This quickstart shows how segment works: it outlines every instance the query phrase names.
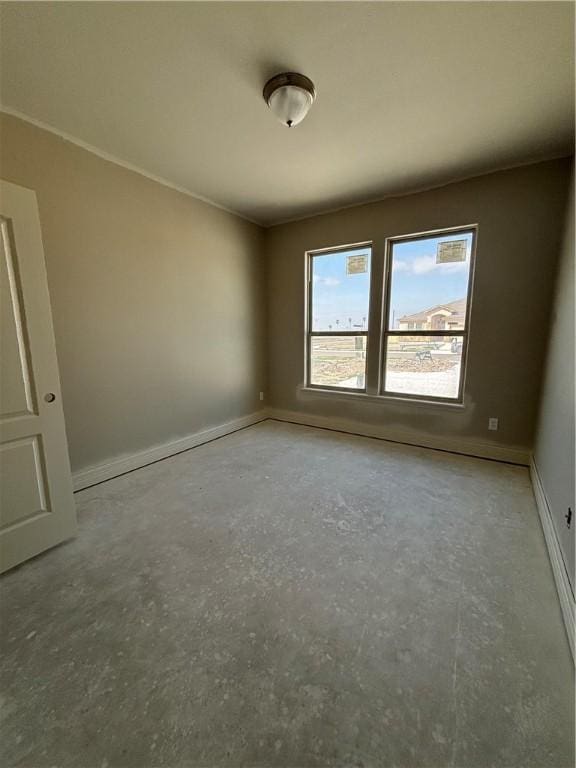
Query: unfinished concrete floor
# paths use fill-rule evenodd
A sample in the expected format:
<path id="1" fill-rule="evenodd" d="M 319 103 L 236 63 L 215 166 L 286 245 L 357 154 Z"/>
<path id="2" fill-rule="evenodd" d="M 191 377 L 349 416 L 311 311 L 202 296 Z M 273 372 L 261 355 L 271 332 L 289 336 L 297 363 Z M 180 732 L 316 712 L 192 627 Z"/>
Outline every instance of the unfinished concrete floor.
<path id="1" fill-rule="evenodd" d="M 307 768 L 317 766 L 563 768 L 573 765 L 573 668 L 526 469 L 513 466 L 269 421 L 77 494 L 80 529 L 79 537 L 7 574 L 2 581 L 2 690 L 5 699 L 1 766 L 145 767 L 150 766 L 277 766 Z"/>

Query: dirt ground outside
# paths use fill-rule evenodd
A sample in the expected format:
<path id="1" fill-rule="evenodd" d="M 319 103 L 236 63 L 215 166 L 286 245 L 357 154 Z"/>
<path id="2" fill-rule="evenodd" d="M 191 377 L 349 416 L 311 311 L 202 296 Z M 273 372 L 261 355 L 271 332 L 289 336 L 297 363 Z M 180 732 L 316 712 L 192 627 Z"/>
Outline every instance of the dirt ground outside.
<path id="1" fill-rule="evenodd" d="M 433 345 L 420 342 L 402 345 L 394 344 L 395 348 L 389 350 L 386 363 L 386 389 L 405 393 L 453 397 L 457 396 L 460 367 L 460 354 L 452 353 L 450 343 L 440 340 Z M 322 386 L 343 386 L 363 389 L 366 365 L 366 336 L 360 337 L 313 337 L 311 351 L 311 383 Z"/>

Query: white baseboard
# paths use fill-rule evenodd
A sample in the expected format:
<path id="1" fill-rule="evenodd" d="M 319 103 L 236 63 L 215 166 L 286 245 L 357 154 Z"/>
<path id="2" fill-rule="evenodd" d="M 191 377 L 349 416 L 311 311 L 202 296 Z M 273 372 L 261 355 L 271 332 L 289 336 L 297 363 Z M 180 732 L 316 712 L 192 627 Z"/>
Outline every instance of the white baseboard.
<path id="1" fill-rule="evenodd" d="M 575 660 L 575 635 L 576 625 L 575 621 L 576 607 L 574 596 L 570 584 L 548 502 L 534 459 L 532 458 L 530 464 L 530 472 L 535 499 L 547 547 L 563 617 L 573 658 Z"/>
<path id="2" fill-rule="evenodd" d="M 93 485 L 142 467 L 157 461 L 187 450 L 257 423 L 268 418 L 268 411 L 263 410 L 193 434 L 136 453 L 115 458 L 108 462 L 93 466 L 73 473 L 73 483 L 74 491 L 78 491 Z"/>
<path id="3" fill-rule="evenodd" d="M 380 425 L 373 425 L 358 421 L 344 418 L 319 416 L 305 413 L 281 410 L 272 408 L 268 413 L 272 419 L 328 429 L 410 445 L 452 452 L 475 457 L 485 458 L 527 466 L 530 462 L 530 453 L 525 449 L 480 442 L 458 437 L 437 436 L 415 431 L 399 430 Z"/>

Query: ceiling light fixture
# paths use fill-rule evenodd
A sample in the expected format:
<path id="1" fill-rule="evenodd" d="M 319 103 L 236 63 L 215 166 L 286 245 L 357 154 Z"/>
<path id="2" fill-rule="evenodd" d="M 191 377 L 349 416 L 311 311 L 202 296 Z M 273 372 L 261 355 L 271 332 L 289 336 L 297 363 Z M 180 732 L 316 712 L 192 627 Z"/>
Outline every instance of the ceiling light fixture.
<path id="1" fill-rule="evenodd" d="M 276 75 L 269 80 L 264 87 L 263 98 L 272 111 L 281 122 L 288 127 L 292 127 L 300 123 L 306 116 L 316 96 L 314 84 L 309 78 L 301 74 L 289 72 Z"/>

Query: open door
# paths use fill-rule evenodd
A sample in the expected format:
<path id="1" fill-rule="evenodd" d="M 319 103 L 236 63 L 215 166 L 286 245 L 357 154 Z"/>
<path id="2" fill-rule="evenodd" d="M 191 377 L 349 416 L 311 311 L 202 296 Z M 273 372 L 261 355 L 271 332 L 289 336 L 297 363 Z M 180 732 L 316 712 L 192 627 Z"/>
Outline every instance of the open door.
<path id="1" fill-rule="evenodd" d="M 53 329 L 36 195 L 34 191 L 0 180 L 0 564 L 1 572 L 75 535 L 76 520 Z"/>

